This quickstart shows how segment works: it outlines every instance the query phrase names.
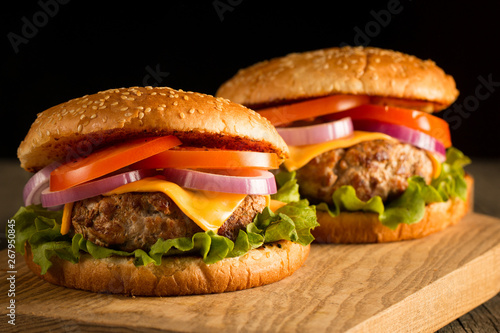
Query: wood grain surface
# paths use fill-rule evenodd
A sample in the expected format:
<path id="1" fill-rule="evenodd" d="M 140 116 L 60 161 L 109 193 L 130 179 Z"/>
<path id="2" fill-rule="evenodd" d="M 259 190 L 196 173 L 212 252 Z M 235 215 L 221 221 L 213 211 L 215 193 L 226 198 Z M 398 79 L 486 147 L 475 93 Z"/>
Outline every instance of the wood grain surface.
<path id="1" fill-rule="evenodd" d="M 470 214 L 458 225 L 423 239 L 396 243 L 357 245 L 314 245 L 306 264 L 292 276 L 277 283 L 253 289 L 222 294 L 196 296 L 153 298 L 90 293 L 51 285 L 35 277 L 26 267 L 22 258 L 18 254 L 16 265 L 16 327 L 7 325 L 7 284 L 1 283 L 0 331 L 38 332 L 55 331 L 95 331 L 124 332 L 137 330 L 151 332 L 225 332 L 229 331 L 344 332 L 433 332 L 496 295 L 500 290 L 500 220 L 480 214 Z M 6 281 L 6 250 L 0 252 L 1 281 Z"/>

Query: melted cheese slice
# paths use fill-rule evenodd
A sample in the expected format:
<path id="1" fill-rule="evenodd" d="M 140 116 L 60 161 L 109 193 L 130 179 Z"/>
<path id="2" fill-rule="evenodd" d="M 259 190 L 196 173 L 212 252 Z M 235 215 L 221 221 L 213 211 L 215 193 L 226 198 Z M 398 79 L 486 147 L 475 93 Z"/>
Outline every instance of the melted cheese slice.
<path id="1" fill-rule="evenodd" d="M 392 141 L 399 141 L 392 137 L 382 133 L 374 132 L 354 131 L 352 135 L 347 138 L 339 139 L 316 144 L 299 146 L 289 146 L 290 154 L 290 158 L 284 162 L 284 166 L 290 171 L 293 171 L 299 169 L 305 165 L 315 157 L 325 152 L 330 150 L 349 147 L 365 141 L 368 141 L 380 139 Z M 441 173 L 441 164 L 432 153 L 428 152 L 427 153 L 433 165 L 433 178 L 436 178 Z"/>
<path id="2" fill-rule="evenodd" d="M 294 171 L 304 166 L 315 157 L 327 151 L 340 148 L 344 148 L 352 146 L 362 142 L 380 139 L 395 141 L 397 140 L 385 134 L 376 132 L 372 132 L 354 131 L 352 135 L 346 138 L 339 139 L 316 144 L 297 146 L 289 146 L 290 154 L 290 158 L 284 162 L 284 166 L 290 171 Z"/>
<path id="3" fill-rule="evenodd" d="M 238 194 L 186 189 L 174 183 L 165 180 L 160 177 L 149 177 L 121 186 L 116 189 L 105 194 L 106 195 L 121 194 L 129 192 L 162 192 L 171 198 L 181 210 L 185 214 L 204 230 L 212 230 L 216 232 L 222 225 L 233 213 L 245 198 L 247 194 Z"/>
<path id="4" fill-rule="evenodd" d="M 216 232 L 233 213 L 245 198 L 247 194 L 236 194 L 196 190 L 185 189 L 174 183 L 165 180 L 161 177 L 150 177 L 124 185 L 104 194 L 105 195 L 121 194 L 131 192 L 162 192 L 171 198 L 183 212 L 205 231 L 210 230 Z M 73 203 L 69 203 L 64 206 L 61 233 L 66 234 L 70 228 Z M 271 200 L 269 195 L 266 195 L 266 204 L 273 212 L 286 204 L 276 200 Z"/>

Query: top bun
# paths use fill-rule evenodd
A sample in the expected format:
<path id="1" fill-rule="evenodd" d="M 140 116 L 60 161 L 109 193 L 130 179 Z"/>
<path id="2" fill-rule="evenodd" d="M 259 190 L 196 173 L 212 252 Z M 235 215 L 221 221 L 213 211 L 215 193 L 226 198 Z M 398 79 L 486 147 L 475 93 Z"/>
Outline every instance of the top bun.
<path id="1" fill-rule="evenodd" d="M 283 57 L 261 62 L 240 71 L 220 87 L 216 95 L 221 96 L 253 108 L 290 101 L 336 94 L 353 94 L 408 99 L 437 103 L 435 111 L 449 106 L 459 96 L 454 79 L 448 75 L 431 60 L 422 60 L 416 57 L 399 52 L 370 47 L 346 47 L 332 48 L 300 53 L 293 53 Z"/>
<path id="2" fill-rule="evenodd" d="M 193 146 L 255 151 L 276 153 L 282 158 L 288 157 L 288 148 L 269 121 L 250 109 L 224 99 L 193 92 L 186 92 L 165 87 L 134 87 L 128 88 L 112 89 L 70 100 L 38 114 L 27 135 L 18 148 L 18 156 L 24 169 L 34 172 L 55 161 L 66 162 L 76 157 L 86 155 L 96 148 L 133 138 L 174 134 L 186 145 Z"/>

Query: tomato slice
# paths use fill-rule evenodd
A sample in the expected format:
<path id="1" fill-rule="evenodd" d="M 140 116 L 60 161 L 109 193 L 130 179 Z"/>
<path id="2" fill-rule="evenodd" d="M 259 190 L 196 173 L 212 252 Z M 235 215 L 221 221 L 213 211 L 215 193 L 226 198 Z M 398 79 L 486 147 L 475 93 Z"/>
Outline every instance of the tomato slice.
<path id="1" fill-rule="evenodd" d="M 270 169 L 277 169 L 282 161 L 275 153 L 270 153 L 246 151 L 237 151 L 199 148 L 201 149 L 192 148 L 183 150 L 177 149 L 165 151 L 145 159 L 134 164 L 132 168 L 180 168 L 203 169 L 236 169 L 247 168 Z"/>
<path id="2" fill-rule="evenodd" d="M 401 125 L 420 131 L 434 138 L 440 142 L 447 148 L 451 146 L 451 137 L 448 123 L 442 119 L 425 112 L 389 106 L 373 105 L 368 104 L 356 107 L 352 109 L 328 115 L 323 118 L 329 120 L 336 120 L 346 117 L 350 117 L 353 121 L 358 120 L 373 120 L 380 121 L 392 124 Z"/>
<path id="3" fill-rule="evenodd" d="M 333 95 L 305 101 L 257 110 L 260 115 L 266 118 L 275 126 L 283 125 L 295 121 L 320 116 L 353 108 L 370 102 L 370 97 L 365 95 Z"/>
<path id="4" fill-rule="evenodd" d="M 143 138 L 129 141 L 102 149 L 95 152 L 86 157 L 80 159 L 63 165 L 54 170 L 50 175 L 50 191 L 60 191 L 71 187 L 105 175 L 163 151 L 181 144 L 180 140 L 174 136 L 159 137 Z"/>

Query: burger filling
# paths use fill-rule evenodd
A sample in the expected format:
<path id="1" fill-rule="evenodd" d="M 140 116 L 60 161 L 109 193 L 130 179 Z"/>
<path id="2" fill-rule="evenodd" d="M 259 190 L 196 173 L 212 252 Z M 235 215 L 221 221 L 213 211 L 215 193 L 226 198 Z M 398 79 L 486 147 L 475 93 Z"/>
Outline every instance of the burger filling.
<path id="1" fill-rule="evenodd" d="M 432 181 L 433 165 L 426 152 L 409 144 L 385 140 L 374 140 L 360 143 L 348 148 L 334 149 L 321 154 L 312 159 L 308 164 L 298 170 L 296 176 L 300 187 L 301 194 L 317 202 L 325 202 L 332 205 L 332 194 L 341 186 L 350 185 L 354 188 L 359 199 L 366 201 L 375 196 L 380 196 L 384 201 L 398 197 L 408 188 L 408 178 L 412 176 L 421 176 L 428 185 Z"/>
<path id="2" fill-rule="evenodd" d="M 80 233 L 86 239 L 100 246 L 129 252 L 139 249 L 147 251 L 160 239 L 172 239 L 192 236 L 198 232 L 204 232 L 199 226 L 183 213 L 170 197 L 160 192 L 136 193 L 133 192 L 108 196 L 99 196 L 75 202 L 72 213 L 72 223 L 75 233 Z M 218 234 L 234 241 L 238 235 L 239 231 L 252 222 L 257 214 L 263 211 L 266 205 L 266 197 L 259 195 L 247 195 L 240 205 L 218 230 Z"/>

